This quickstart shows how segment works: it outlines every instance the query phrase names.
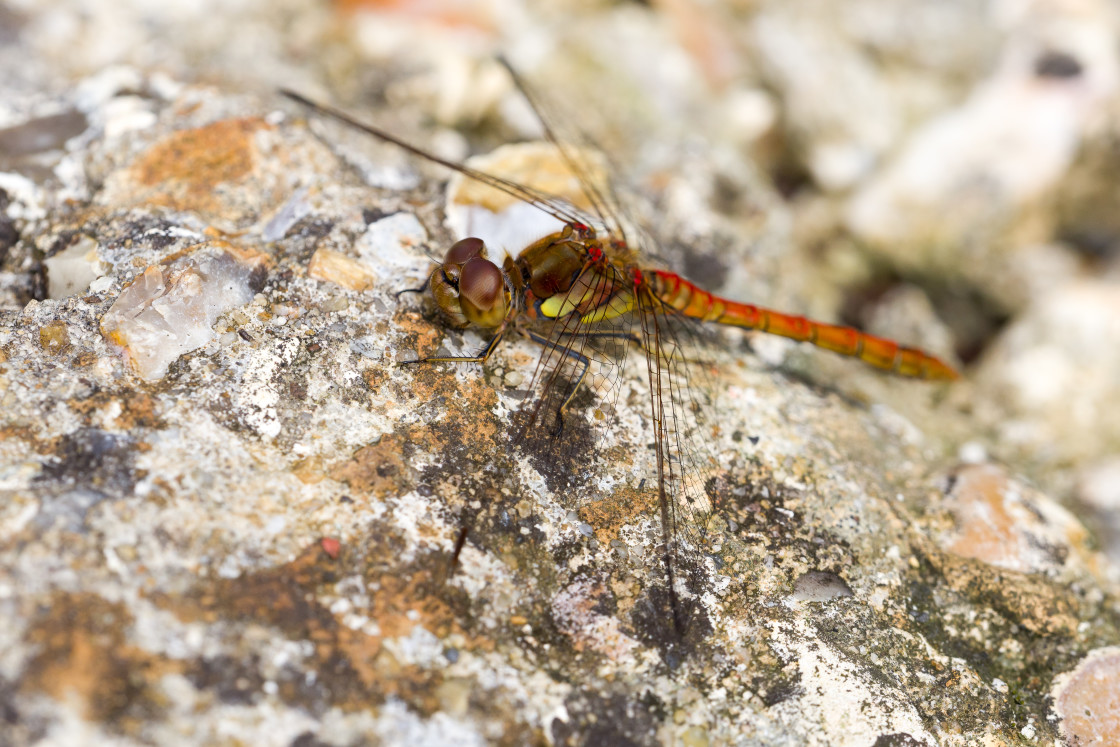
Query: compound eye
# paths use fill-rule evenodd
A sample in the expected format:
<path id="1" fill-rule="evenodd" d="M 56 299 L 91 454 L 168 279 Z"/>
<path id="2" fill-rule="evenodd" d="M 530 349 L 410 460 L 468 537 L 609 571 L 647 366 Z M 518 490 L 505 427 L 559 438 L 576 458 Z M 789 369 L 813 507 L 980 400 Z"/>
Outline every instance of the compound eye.
<path id="1" fill-rule="evenodd" d="M 462 267 L 459 283 L 459 299 L 463 315 L 471 322 L 485 328 L 491 328 L 499 326 L 507 315 L 508 301 L 503 275 L 496 265 L 488 260 L 476 257 L 466 262 Z"/>
<path id="2" fill-rule="evenodd" d="M 479 238 L 471 237 L 462 239 L 454 243 L 448 250 L 445 256 L 445 264 L 453 264 L 460 265 L 465 263 L 472 259 L 480 257 L 485 259 L 486 253 L 486 248 L 484 242 Z"/>

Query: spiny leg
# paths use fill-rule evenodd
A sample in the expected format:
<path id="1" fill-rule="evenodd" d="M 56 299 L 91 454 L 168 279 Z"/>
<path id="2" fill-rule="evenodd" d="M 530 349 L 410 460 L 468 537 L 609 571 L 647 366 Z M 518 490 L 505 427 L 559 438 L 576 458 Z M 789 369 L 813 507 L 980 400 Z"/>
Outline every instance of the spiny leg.
<path id="1" fill-rule="evenodd" d="M 428 282 L 426 279 L 424 284 L 416 288 L 406 288 L 396 292 L 394 294 L 395 299 L 399 301 L 401 296 L 407 293 L 415 293 L 420 294 L 425 292 L 428 286 Z"/>
<path id="2" fill-rule="evenodd" d="M 580 373 L 568 394 L 556 412 L 557 426 L 552 435 L 559 434 L 563 424 L 563 414 L 573 400 L 589 369 L 590 359 L 584 354 L 562 344 L 542 337 L 530 331 L 529 336 L 535 342 L 549 349 L 555 350 L 577 361 L 581 368 Z M 648 354 L 653 354 L 638 333 L 618 331 L 560 331 L 558 337 L 578 338 L 581 343 L 589 339 L 613 339 L 633 344 Z"/>
<path id="3" fill-rule="evenodd" d="M 586 376 L 590 366 L 590 358 L 571 348 L 552 341 L 532 332 L 528 332 L 530 339 L 544 347 L 559 352 L 563 355 L 576 361 L 581 370 L 576 380 L 572 385 L 571 390 L 556 411 L 557 425 L 552 435 L 558 435 L 562 429 L 564 410 L 568 407 Z M 593 336 L 597 333 L 590 333 L 581 337 Z"/>
<path id="4" fill-rule="evenodd" d="M 412 360 L 401 361 L 397 364 L 403 366 L 405 365 L 443 362 L 462 363 L 470 363 L 474 362 L 485 363 L 493 353 L 499 343 L 503 337 L 505 331 L 504 327 L 498 329 L 494 336 L 483 350 L 477 356 L 445 356 L 421 358 Z"/>

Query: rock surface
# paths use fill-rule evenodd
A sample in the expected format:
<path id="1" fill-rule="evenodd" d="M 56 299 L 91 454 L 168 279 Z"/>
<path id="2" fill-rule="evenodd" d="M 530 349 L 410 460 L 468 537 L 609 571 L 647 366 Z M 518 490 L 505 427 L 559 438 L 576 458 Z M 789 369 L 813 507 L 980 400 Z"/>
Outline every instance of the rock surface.
<path id="1" fill-rule="evenodd" d="M 1117 130 L 1116 23 L 1105 3 L 1000 3 L 991 15 L 972 2 L 777 0 L 724 8 L 679 1 L 640 5 L 433 3 L 406 10 L 375 3 L 245 2 L 223 9 L 189 5 L 50 0 L 0 5 L 0 603 L 0 744 L 400 744 L 969 745 L 1109 743 L 1120 724 L 1115 506 L 1120 448 L 1120 233 L 1111 212 Z M 484 365 L 399 365 L 422 356 L 475 354 L 487 337 L 450 329 L 416 288 L 456 236 L 443 189 L 449 174 L 301 110 L 273 93 L 281 84 L 345 104 L 369 119 L 455 160 L 533 135 L 535 122 L 491 55 L 500 49 L 545 93 L 565 137 L 587 128 L 640 191 L 634 218 L 654 218 L 665 262 L 716 291 L 791 311 L 851 320 L 963 360 L 965 380 L 946 386 L 893 379 L 846 359 L 733 330 L 714 334 L 689 370 L 703 434 L 692 463 L 713 501 L 680 567 L 681 628 L 674 626 L 661 558 L 648 389 L 640 350 L 576 399 L 562 441 L 514 436 L 540 348 L 511 339 Z M 449 565 L 465 521 L 470 526 L 457 568 Z M 916 163 L 947 177 L 927 183 Z"/>

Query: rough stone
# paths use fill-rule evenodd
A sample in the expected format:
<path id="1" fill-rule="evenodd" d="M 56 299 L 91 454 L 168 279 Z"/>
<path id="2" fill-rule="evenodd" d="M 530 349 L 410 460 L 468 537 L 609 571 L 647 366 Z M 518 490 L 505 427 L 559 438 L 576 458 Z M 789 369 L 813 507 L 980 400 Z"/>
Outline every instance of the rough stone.
<path id="1" fill-rule="evenodd" d="M 1105 148 L 1114 124 L 1091 128 L 1087 113 L 1117 105 L 1096 58 L 1069 50 L 1116 49 L 1114 25 L 1026 38 L 1053 2 L 1000 26 L 970 2 L 777 0 L 748 5 L 553 3 L 542 9 L 431 3 L 410 11 L 297 1 L 212 7 L 90 1 L 82 15 L 60 0 L 0 11 L 0 575 L 0 707 L 6 743 L 936 745 L 1071 743 L 1113 733 L 1117 618 L 1116 544 L 1068 499 L 1108 506 L 1116 451 L 1111 310 L 1118 295 L 1109 220 L 1096 220 L 1114 176 L 1078 166 L 1077 147 Z M 685 356 L 689 401 L 672 424 L 694 457 L 674 463 L 709 500 L 682 516 L 674 611 L 663 565 L 650 388 L 643 351 L 596 359 L 560 430 L 521 430 L 541 348 L 511 332 L 485 364 L 414 364 L 422 356 L 475 355 L 489 340 L 477 330 L 452 330 L 418 289 L 458 234 L 447 172 L 321 119 L 274 94 L 282 84 L 337 102 L 435 152 L 458 158 L 525 138 L 533 119 L 490 53 L 501 48 L 536 86 L 574 146 L 590 129 L 612 169 L 622 164 L 642 198 L 624 218 L 652 224 L 633 243 L 717 292 L 787 310 L 857 320 L 962 357 L 965 379 L 943 387 L 897 379 L 819 350 L 731 330 L 701 334 Z M 1046 51 L 1017 62 L 1018 84 L 1070 99 L 1087 79 L 1086 105 L 1059 133 L 1068 147 L 1032 188 L 1064 195 L 1060 218 L 1024 199 L 985 256 L 868 252 L 844 225 L 854 199 L 879 185 L 928 123 L 957 115 L 1016 48 Z M 960 236 L 962 219 L 935 204 L 930 222 L 898 221 L 900 246 L 923 246 L 931 226 Z M 1055 283 L 985 290 L 1032 251 Z M 764 90 L 772 114 L 744 133 L 723 122 Z M 946 173 L 985 173 L 979 148 L 939 151 Z M 1066 240 L 1091 226 L 1094 254 Z M 980 144 L 986 131 L 961 126 L 959 143 Z"/>

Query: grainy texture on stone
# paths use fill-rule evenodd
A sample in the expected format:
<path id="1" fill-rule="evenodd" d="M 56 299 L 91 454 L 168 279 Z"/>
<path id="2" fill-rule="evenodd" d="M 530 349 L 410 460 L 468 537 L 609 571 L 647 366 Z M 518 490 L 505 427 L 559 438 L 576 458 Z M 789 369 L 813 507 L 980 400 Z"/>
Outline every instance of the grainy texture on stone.
<path id="1" fill-rule="evenodd" d="M 0 4 L 0 617 L 0 744 L 400 744 L 947 745 L 1090 744 L 1116 735 L 1120 694 L 1116 496 L 1120 496 L 1120 235 L 1116 224 L 1117 24 L 1106 2 L 1004 4 L 1001 14 L 969 0 L 768 0 L 752 3 L 593 4 L 276 2 L 169 4 L 49 1 Z M 514 437 L 540 347 L 512 338 L 484 365 L 400 365 L 419 357 L 476 354 L 486 335 L 449 328 L 418 288 L 467 220 L 446 172 L 304 111 L 275 93 L 282 85 L 339 104 L 452 160 L 490 152 L 487 168 L 501 168 L 499 145 L 539 137 L 539 126 L 493 56 L 503 52 L 541 93 L 559 134 L 582 148 L 586 130 L 638 195 L 630 218 L 651 222 L 660 260 L 713 291 L 792 312 L 857 323 L 961 362 L 965 379 L 946 386 L 899 380 L 820 351 L 730 329 L 701 339 L 690 379 L 704 431 L 696 465 L 713 502 L 703 527 L 692 525 L 678 580 L 685 630 L 674 630 L 663 570 L 645 360 L 633 349 L 622 370 L 604 365 L 574 399 L 562 436 Z M 457 568 L 448 565 L 464 525 L 469 527 Z"/>

